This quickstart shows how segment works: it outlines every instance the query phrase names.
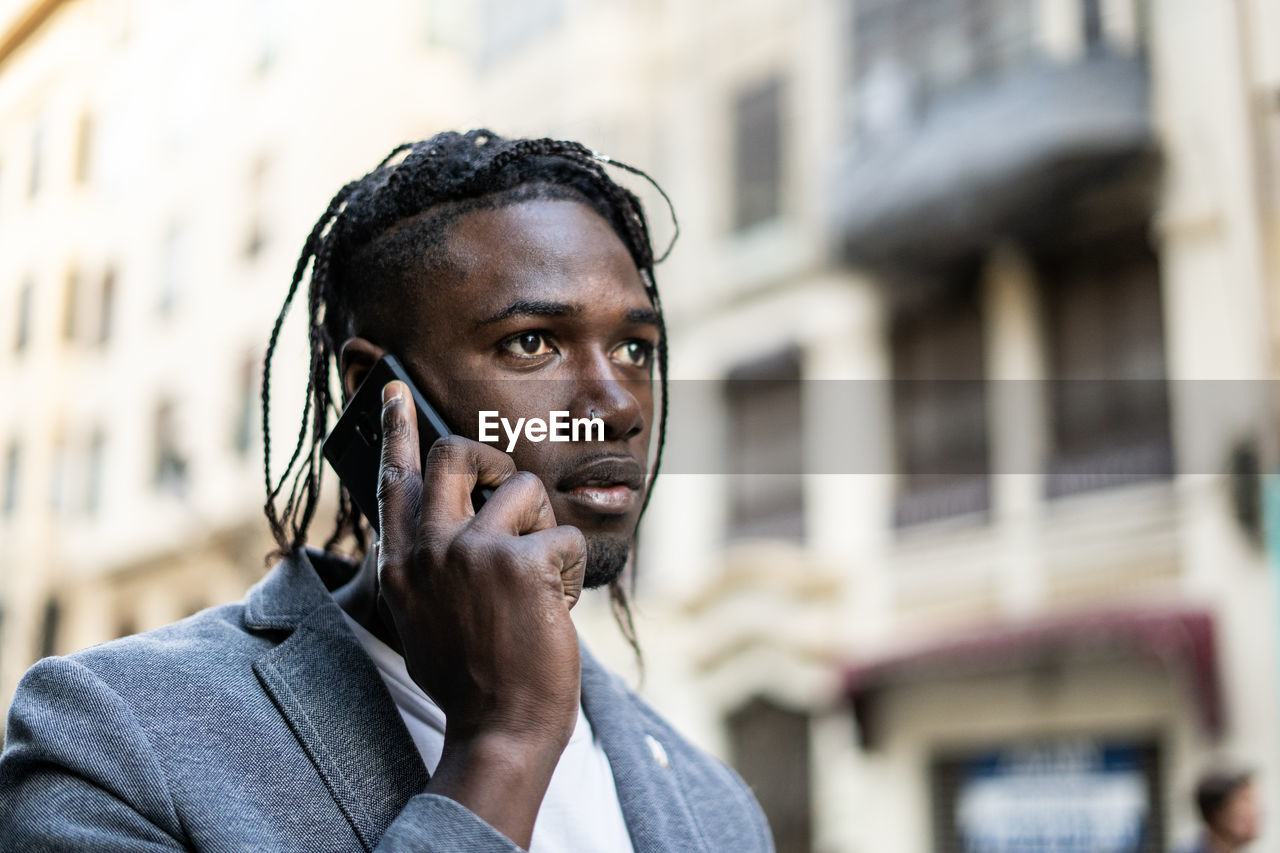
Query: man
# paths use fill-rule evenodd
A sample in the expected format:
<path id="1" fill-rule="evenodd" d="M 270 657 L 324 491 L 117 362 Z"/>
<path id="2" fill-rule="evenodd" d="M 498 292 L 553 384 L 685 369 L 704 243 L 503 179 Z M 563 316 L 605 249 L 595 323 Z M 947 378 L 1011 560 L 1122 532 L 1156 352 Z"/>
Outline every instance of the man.
<path id="1" fill-rule="evenodd" d="M 583 587 L 609 586 L 620 612 L 627 611 L 619 582 L 645 502 L 647 463 L 654 422 L 653 366 L 665 374 L 665 341 L 648 232 L 638 200 L 606 175 L 600 158 L 575 143 L 503 139 L 479 130 L 401 147 L 366 177 L 343 187 L 311 234 L 271 339 L 264 376 L 264 428 L 269 415 L 269 366 L 284 315 L 310 262 L 311 378 L 301 437 L 285 474 L 273 488 L 266 434 L 267 515 L 284 559 L 240 604 L 215 608 L 163 629 L 39 663 L 25 676 L 11 708 L 6 751 L 0 761 L 0 848 L 7 850 L 516 850 L 769 850 L 769 831 L 751 793 L 727 767 L 699 753 L 581 649 L 569 614 Z M 393 352 L 458 435 L 435 443 L 421 459 L 408 390 L 398 381 L 384 387 L 377 543 L 343 492 L 336 531 L 322 551 L 304 548 L 320 491 L 320 449 L 331 408 L 330 369 L 335 364 L 347 399 L 384 352 Z M 480 410 L 514 420 L 563 411 L 604 421 L 603 441 L 516 443 L 509 455 L 475 440 Z M 355 542 L 359 565 L 328 552 L 347 535 Z M 478 484 L 494 491 L 477 513 L 468 496 Z M 276 505 L 291 472 L 295 475 L 282 512 Z M 310 450 L 294 472 L 308 433 Z"/>
<path id="2" fill-rule="evenodd" d="M 1252 774 L 1241 770 L 1219 770 L 1211 771 L 1202 776 L 1197 785 L 1195 794 L 1196 804 L 1205 828 L 1202 837 L 1192 846 L 1185 849 L 1185 853 L 1234 853 L 1244 849 L 1259 837 L 1260 816 Z"/>

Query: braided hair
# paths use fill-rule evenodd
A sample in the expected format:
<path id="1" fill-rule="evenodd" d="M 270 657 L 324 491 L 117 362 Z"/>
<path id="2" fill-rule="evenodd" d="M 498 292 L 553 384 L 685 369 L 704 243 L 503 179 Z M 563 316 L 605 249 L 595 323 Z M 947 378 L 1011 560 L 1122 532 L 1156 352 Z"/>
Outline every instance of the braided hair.
<path id="1" fill-rule="evenodd" d="M 671 207 L 667 194 L 645 172 L 594 152 L 577 142 L 548 139 L 507 139 L 483 129 L 463 133 L 445 132 L 421 142 L 398 145 L 367 175 L 340 188 L 308 235 L 282 306 L 274 324 L 264 358 L 261 390 L 264 449 L 265 514 L 277 546 L 268 561 L 302 549 L 320 500 L 323 443 L 331 416 L 341 414 L 341 396 L 333 393 L 331 368 L 341 345 L 363 319 L 389 302 L 383 297 L 397 290 L 403 300 L 411 264 L 438 257 L 448 236 L 450 224 L 465 212 L 503 206 L 535 198 L 571 199 L 587 204 L 606 220 L 630 253 L 658 316 L 659 338 L 657 349 L 660 389 L 660 414 L 654 478 L 660 467 L 667 417 L 667 335 L 652 267 L 669 255 L 671 245 L 655 259 L 645 214 L 638 198 L 607 175 L 605 163 L 648 179 Z M 285 318 L 309 266 L 311 270 L 308 298 L 309 375 L 301 423 L 290 461 L 276 483 L 271 476 L 270 394 L 271 364 Z M 370 545 L 370 530 L 340 481 L 335 529 L 323 547 L 330 551 L 349 536 L 353 542 L 353 557 L 362 558 Z M 625 590 L 617 579 L 610 586 L 611 605 L 625 636 L 639 653 Z M 402 252 L 406 239 L 412 243 L 411 253 Z"/>

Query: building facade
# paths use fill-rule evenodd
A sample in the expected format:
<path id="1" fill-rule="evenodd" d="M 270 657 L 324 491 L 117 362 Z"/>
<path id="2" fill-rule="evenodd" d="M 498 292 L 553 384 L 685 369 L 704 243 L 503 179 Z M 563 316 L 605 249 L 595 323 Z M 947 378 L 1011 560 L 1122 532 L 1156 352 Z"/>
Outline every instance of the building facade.
<path id="1" fill-rule="evenodd" d="M 0 519 L 0 700 L 6 705 L 23 671 L 36 659 L 175 620 L 210 604 L 237 599 L 262 573 L 272 542 L 263 522 L 261 365 L 266 343 L 305 237 L 336 189 L 374 164 L 399 140 L 424 136 L 449 123 L 459 66 L 435 41 L 428 13 L 412 3 L 377 4 L 359 19 L 293 2 L 170 3 L 127 0 L 10 3 L 0 18 L 0 351 L 0 382 L 10 403 L 0 413 L 4 479 Z M 286 326 L 275 370 L 276 475 L 298 429 L 306 364 L 305 309 Z M 381 50 L 355 61 L 347 46 L 376 41 Z M 423 100 L 419 80 L 431 80 L 439 91 Z M 405 23 L 393 32 L 382 31 L 384 16 Z"/>
<path id="2" fill-rule="evenodd" d="M 720 208 L 689 229 L 715 235 L 668 275 L 677 376 L 726 384 L 697 416 L 724 425 L 700 450 L 727 449 L 722 475 L 662 483 L 646 539 L 651 593 L 673 600 L 651 671 L 686 673 L 689 713 L 757 785 L 784 850 L 1163 849 L 1195 831 L 1189 791 L 1198 772 L 1227 758 L 1257 766 L 1272 811 L 1276 803 L 1276 592 L 1258 528 L 1257 462 L 1276 427 L 1267 381 L 1275 373 L 1276 217 L 1276 11 L 1261 4 L 1095 2 L 807 3 L 799 16 L 754 3 L 698 23 L 725 40 L 697 57 L 704 101 L 665 127 L 690 136 L 695 114 L 716 115 L 731 144 L 708 157 L 689 139 L 682 171 L 701 172 Z"/>

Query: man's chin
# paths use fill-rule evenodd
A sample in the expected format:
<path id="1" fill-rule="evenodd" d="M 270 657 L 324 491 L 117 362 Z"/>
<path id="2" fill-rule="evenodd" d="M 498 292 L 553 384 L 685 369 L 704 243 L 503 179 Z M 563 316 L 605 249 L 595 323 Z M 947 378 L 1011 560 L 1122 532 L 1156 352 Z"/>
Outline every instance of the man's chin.
<path id="1" fill-rule="evenodd" d="M 620 576 L 625 568 L 631 551 L 631 542 L 629 538 L 597 535 L 587 537 L 587 564 L 584 577 L 584 588 L 593 589 L 608 586 Z"/>

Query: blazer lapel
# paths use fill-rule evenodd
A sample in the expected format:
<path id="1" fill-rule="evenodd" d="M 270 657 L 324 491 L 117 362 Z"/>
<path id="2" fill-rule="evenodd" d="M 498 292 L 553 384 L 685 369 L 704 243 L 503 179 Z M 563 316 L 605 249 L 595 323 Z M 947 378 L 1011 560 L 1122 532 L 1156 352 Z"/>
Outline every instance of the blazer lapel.
<path id="1" fill-rule="evenodd" d="M 591 656 L 584 647 L 580 647 L 582 663 L 582 703 L 595 737 L 599 740 L 610 762 L 621 807 L 636 853 L 706 851 L 706 846 L 683 794 L 676 769 L 668 760 L 668 751 L 656 733 L 651 733 L 621 684 Z"/>
<path id="2" fill-rule="evenodd" d="M 255 662 L 254 671 L 318 771 L 364 846 L 371 851 L 410 798 L 423 791 L 430 777 L 376 668 L 348 627 L 320 576 L 335 582 L 335 561 L 313 551 L 284 561 L 248 593 L 244 614 L 250 629 L 289 632 L 287 637 Z M 619 801 L 636 853 L 684 853 L 707 850 L 659 734 L 651 731 L 623 686 L 582 647 L 582 691 L 583 708 L 611 764 Z"/>
<path id="3" fill-rule="evenodd" d="M 249 627 L 291 631 L 289 636 L 255 662 L 254 671 L 305 750 L 364 846 L 371 850 L 411 797 L 423 791 L 430 777 L 376 668 L 346 624 L 339 608 L 306 558 L 286 560 L 250 593 L 244 614 Z"/>

